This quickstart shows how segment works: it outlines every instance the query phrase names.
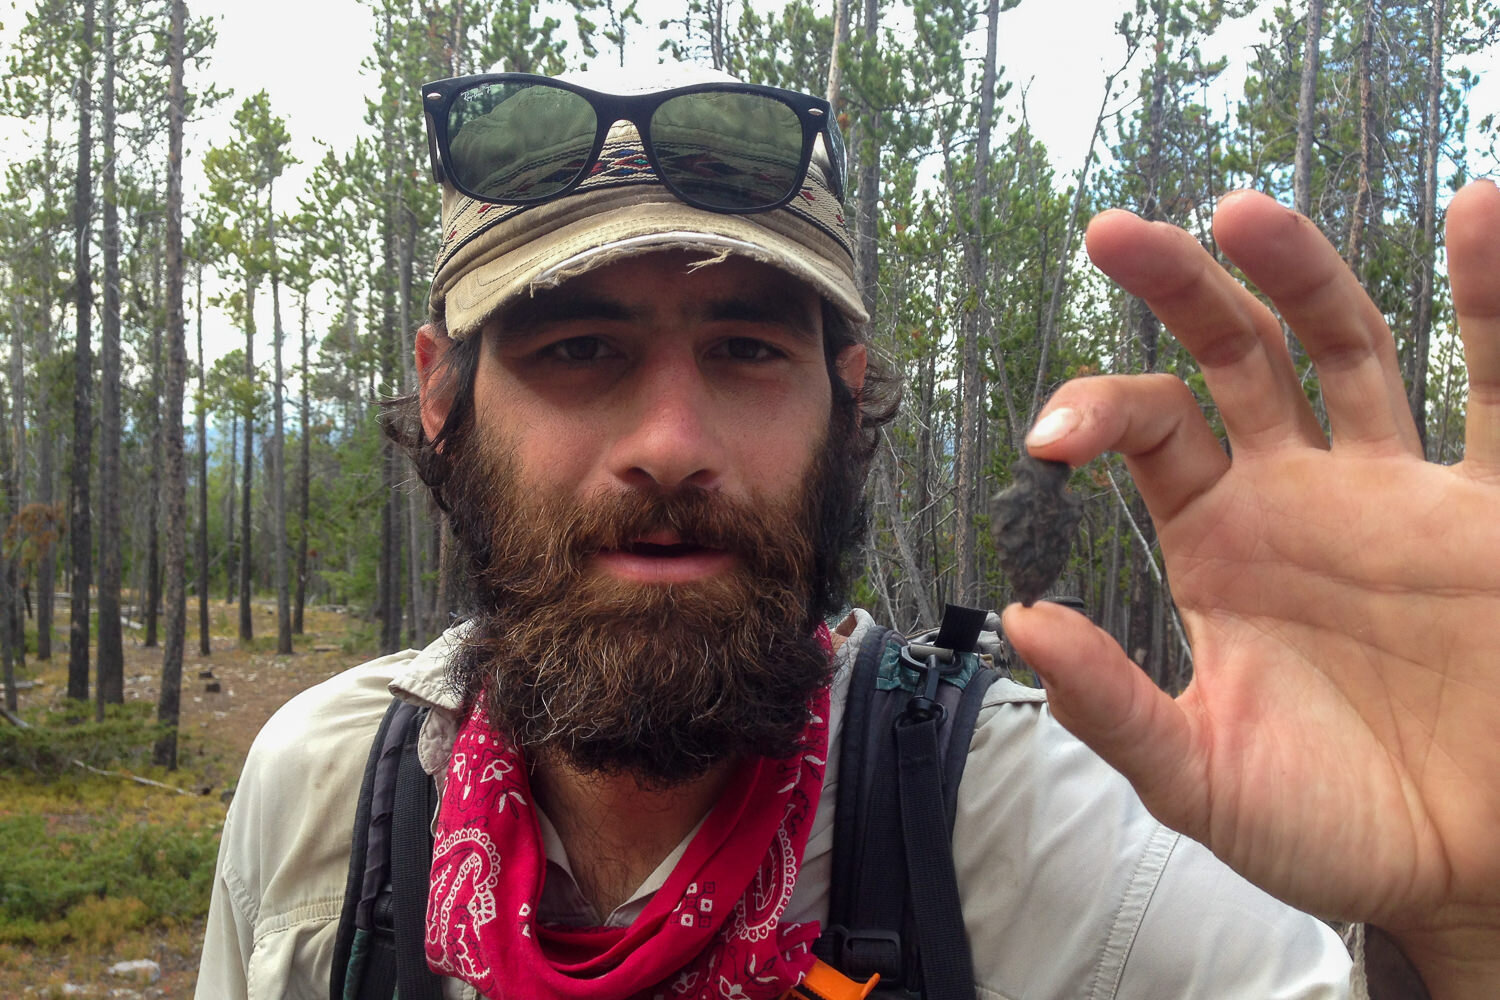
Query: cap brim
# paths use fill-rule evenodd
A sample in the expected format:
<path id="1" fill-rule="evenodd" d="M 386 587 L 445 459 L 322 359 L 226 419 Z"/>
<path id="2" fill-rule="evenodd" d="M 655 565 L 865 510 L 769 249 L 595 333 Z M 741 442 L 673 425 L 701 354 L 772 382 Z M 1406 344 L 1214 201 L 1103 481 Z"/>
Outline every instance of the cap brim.
<path id="1" fill-rule="evenodd" d="M 828 260 L 841 251 L 831 238 L 827 247 L 808 247 L 806 231 L 793 235 L 772 228 L 774 213 L 760 214 L 754 221 L 742 216 L 711 213 L 696 209 L 663 192 L 663 197 L 644 199 L 639 188 L 629 192 L 624 204 L 597 207 L 580 218 L 529 239 L 521 247 L 496 247 L 492 258 L 472 263 L 449 287 L 444 305 L 449 335 L 460 339 L 477 331 L 487 319 L 512 298 L 561 283 L 586 272 L 624 258 L 671 249 L 744 256 L 772 266 L 806 283 L 852 320 L 865 323 L 869 317 L 849 275 Z"/>

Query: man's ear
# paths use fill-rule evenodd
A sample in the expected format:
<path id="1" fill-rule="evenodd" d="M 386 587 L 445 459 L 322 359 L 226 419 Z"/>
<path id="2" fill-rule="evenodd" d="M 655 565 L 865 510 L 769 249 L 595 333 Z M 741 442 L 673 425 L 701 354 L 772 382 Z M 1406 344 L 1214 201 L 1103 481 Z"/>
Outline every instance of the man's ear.
<path id="1" fill-rule="evenodd" d="M 448 386 L 448 380 L 435 376 L 454 343 L 446 334 L 431 324 L 425 324 L 417 333 L 415 344 L 415 356 L 419 385 L 420 414 L 425 435 L 429 441 L 434 440 L 446 421 L 453 401 L 451 393 L 438 391 Z"/>
<path id="2" fill-rule="evenodd" d="M 857 398 L 864 384 L 868 359 L 867 347 L 863 344 L 851 344 L 840 351 L 835 360 L 835 368 L 839 376 Z"/>

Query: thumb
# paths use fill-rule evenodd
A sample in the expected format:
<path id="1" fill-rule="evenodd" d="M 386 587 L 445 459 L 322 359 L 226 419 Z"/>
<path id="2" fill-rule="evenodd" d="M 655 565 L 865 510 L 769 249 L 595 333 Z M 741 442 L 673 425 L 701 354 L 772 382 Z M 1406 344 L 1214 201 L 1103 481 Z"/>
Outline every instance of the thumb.
<path id="1" fill-rule="evenodd" d="M 1029 608 L 1014 603 L 1001 614 L 1005 634 L 1012 646 L 1045 683 L 1050 709 L 1059 722 L 1129 780 L 1146 807 L 1165 824 L 1200 840 L 1206 835 L 1208 798 L 1205 769 L 1197 752 L 1192 721 L 1181 705 L 1163 692 L 1126 655 L 1114 639 L 1083 616 L 1058 604 L 1040 602 Z"/>

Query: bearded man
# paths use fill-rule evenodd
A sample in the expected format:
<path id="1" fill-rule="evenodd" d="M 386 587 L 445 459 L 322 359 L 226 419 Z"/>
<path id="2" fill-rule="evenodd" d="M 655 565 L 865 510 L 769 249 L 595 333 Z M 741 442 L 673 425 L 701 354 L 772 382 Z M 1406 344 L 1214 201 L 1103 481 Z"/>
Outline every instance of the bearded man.
<path id="1" fill-rule="evenodd" d="M 226 821 L 198 988 L 199 998 L 326 996 L 362 765 L 391 694 L 429 709 L 417 749 L 438 790 L 425 952 L 448 997 L 781 997 L 815 966 L 810 947 L 828 907 L 838 734 L 851 661 L 874 624 L 862 610 L 843 614 L 850 551 L 863 533 L 861 489 L 878 431 L 893 411 L 892 383 L 869 352 L 843 216 L 841 139 L 820 99 L 720 80 L 636 93 L 503 73 L 422 88 L 444 216 L 429 321 L 417 337 L 420 389 L 389 414 L 455 534 L 468 593 L 468 618 L 431 645 L 361 665 L 291 700 L 257 738 Z M 1490 735 L 1500 718 L 1500 474 L 1500 192 L 1479 184 L 1458 195 L 1449 214 L 1450 271 L 1470 362 L 1469 458 L 1456 470 L 1423 464 L 1384 322 L 1316 229 L 1255 194 L 1224 199 L 1215 225 L 1221 247 L 1278 304 L 1321 370 L 1334 442 L 1317 427 L 1273 316 L 1183 233 L 1113 212 L 1094 220 L 1087 245 L 1098 266 L 1148 303 L 1200 361 L 1234 447 L 1231 462 L 1181 383 L 1161 376 L 1075 381 L 1054 396 L 1027 441 L 1033 455 L 1080 465 L 1107 449 L 1124 453 L 1152 511 L 1195 650 L 1196 681 L 1176 703 L 1155 689 L 1103 632 L 1056 604 L 1006 610 L 1008 638 L 1047 681 L 1048 696 L 1001 680 L 987 694 L 961 786 L 952 847 L 982 997 L 1339 997 L 1362 992 L 1364 973 L 1329 928 L 1299 910 L 1378 925 L 1420 971 L 1433 997 L 1493 996 L 1500 979 L 1500 752 Z"/>

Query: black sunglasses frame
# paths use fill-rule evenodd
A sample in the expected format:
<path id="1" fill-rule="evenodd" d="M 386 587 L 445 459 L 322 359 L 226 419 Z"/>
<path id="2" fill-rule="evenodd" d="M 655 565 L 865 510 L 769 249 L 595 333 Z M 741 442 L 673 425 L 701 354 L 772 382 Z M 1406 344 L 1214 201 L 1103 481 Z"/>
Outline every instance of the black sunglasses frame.
<path id="1" fill-rule="evenodd" d="M 611 95 L 549 77 L 519 73 L 501 73 L 449 78 L 425 84 L 421 90 L 433 176 L 438 184 L 446 181 L 461 193 L 482 202 L 511 205 L 539 204 L 564 196 L 578 187 L 590 174 L 597 163 L 612 124 L 623 119 L 633 124 L 640 136 L 647 159 L 660 182 L 679 199 L 692 206 L 722 214 L 748 214 L 774 210 L 788 204 L 803 188 L 817 138 L 822 135 L 829 161 L 828 180 L 835 198 L 843 201 L 845 169 L 843 140 L 826 99 L 775 87 L 734 82 L 710 82 L 637 95 Z M 674 186 L 658 160 L 650 132 L 651 117 L 664 102 L 685 95 L 716 92 L 747 93 L 775 99 L 793 110 L 801 121 L 803 136 L 797 175 L 787 194 L 774 204 L 744 208 L 722 207 L 704 203 Z M 558 191 L 532 198 L 498 198 L 466 188 L 446 166 L 450 159 L 448 120 L 453 103 L 467 90 L 491 84 L 525 84 L 571 91 L 587 100 L 596 114 L 596 132 L 587 159 L 577 175 Z"/>

